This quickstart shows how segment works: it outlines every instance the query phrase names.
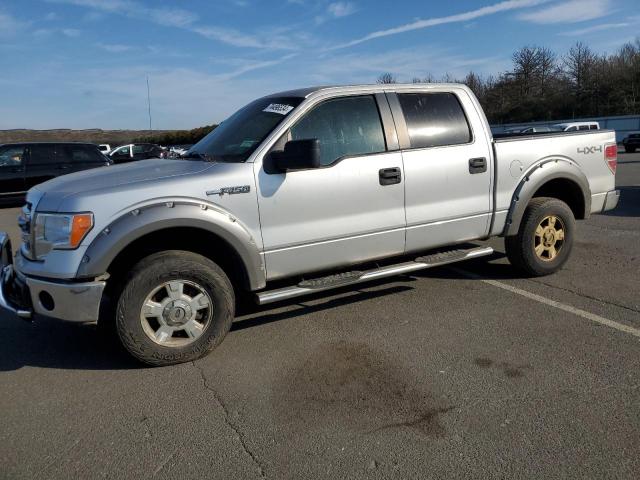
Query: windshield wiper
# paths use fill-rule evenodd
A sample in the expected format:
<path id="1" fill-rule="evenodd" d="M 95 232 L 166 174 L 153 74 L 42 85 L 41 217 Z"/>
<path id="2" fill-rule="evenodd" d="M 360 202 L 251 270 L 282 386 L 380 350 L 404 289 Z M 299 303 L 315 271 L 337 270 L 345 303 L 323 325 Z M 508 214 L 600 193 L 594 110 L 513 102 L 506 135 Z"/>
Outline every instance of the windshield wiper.
<path id="1" fill-rule="evenodd" d="M 186 154 L 181 156 L 181 158 L 186 159 L 190 159 L 188 158 L 203 160 L 210 162 L 214 162 L 215 160 L 212 156 L 205 153 L 197 152 L 189 152 Z"/>

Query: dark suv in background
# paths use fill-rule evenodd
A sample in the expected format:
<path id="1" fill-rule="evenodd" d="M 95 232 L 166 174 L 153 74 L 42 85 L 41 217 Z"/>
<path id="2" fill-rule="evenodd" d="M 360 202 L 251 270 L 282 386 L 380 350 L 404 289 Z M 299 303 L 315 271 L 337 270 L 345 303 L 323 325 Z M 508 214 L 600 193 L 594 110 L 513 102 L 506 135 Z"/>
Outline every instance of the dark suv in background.
<path id="1" fill-rule="evenodd" d="M 635 133 L 629 135 L 622 140 L 622 143 L 625 149 L 626 153 L 635 153 L 636 149 L 640 149 L 640 133 Z"/>
<path id="2" fill-rule="evenodd" d="M 0 145 L 0 201 L 11 201 L 22 200 L 27 190 L 38 184 L 61 175 L 111 164 L 110 160 L 100 152 L 97 145 L 80 143 L 14 143 Z"/>

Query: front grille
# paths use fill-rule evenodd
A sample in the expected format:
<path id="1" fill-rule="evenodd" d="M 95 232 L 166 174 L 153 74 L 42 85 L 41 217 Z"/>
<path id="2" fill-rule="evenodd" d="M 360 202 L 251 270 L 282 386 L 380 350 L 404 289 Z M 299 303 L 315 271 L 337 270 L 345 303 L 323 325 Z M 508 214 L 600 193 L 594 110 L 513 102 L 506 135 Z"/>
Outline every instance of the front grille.
<path id="1" fill-rule="evenodd" d="M 21 238 L 22 242 L 21 249 L 22 253 L 28 258 L 33 258 L 33 247 L 32 243 L 33 239 L 32 230 L 32 206 L 28 201 L 22 208 L 21 213 L 18 218 L 18 222 L 21 232 Z"/>

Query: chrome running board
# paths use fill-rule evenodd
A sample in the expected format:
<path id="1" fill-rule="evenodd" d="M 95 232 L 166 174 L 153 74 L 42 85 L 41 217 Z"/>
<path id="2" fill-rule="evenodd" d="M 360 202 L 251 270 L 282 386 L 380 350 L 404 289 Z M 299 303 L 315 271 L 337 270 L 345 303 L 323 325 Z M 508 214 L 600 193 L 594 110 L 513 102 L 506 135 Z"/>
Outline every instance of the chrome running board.
<path id="1" fill-rule="evenodd" d="M 305 280 L 294 286 L 286 287 L 269 291 L 260 292 L 256 294 L 258 304 L 263 305 L 345 286 L 357 284 L 378 279 L 412 272 L 489 255 L 493 254 L 493 249 L 489 247 L 478 247 L 470 249 L 457 249 L 419 257 L 411 261 L 364 271 L 353 271 L 310 280 Z"/>

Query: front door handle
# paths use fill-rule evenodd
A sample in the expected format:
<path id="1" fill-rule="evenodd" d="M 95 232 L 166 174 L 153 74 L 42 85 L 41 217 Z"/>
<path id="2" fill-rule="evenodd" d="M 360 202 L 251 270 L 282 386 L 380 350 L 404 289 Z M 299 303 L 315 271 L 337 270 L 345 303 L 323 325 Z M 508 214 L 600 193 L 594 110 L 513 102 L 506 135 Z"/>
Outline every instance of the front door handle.
<path id="1" fill-rule="evenodd" d="M 379 181 L 380 185 L 384 186 L 388 185 L 397 184 L 401 182 L 401 170 L 397 166 L 393 168 L 385 168 L 379 170 Z"/>
<path id="2" fill-rule="evenodd" d="M 487 160 L 483 156 L 479 158 L 473 158 L 469 160 L 469 173 L 472 174 L 482 173 L 487 171 Z"/>

